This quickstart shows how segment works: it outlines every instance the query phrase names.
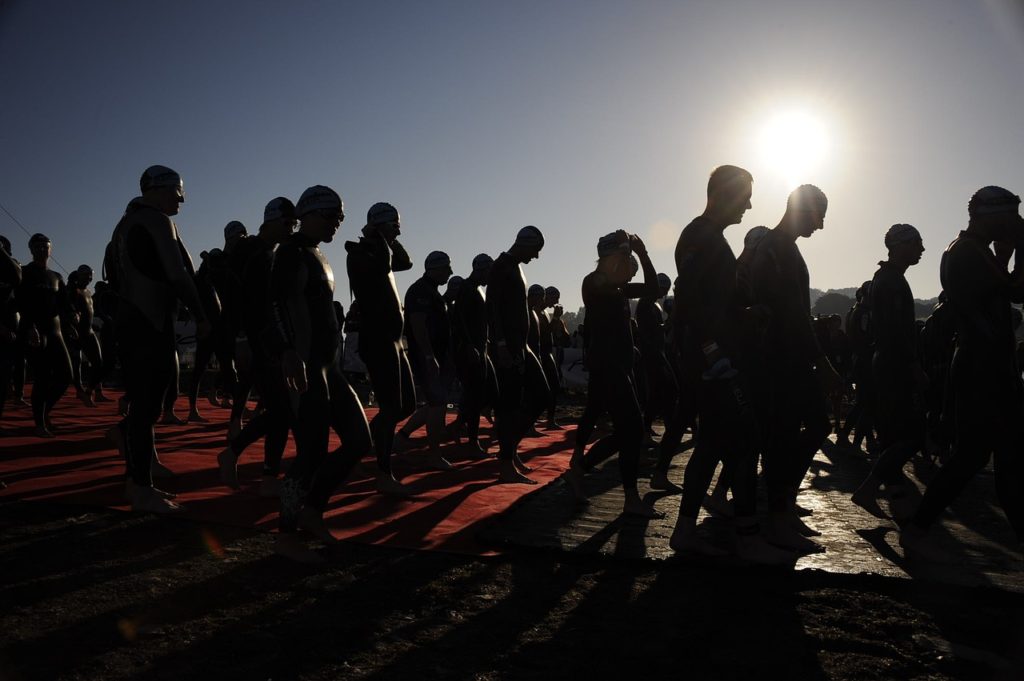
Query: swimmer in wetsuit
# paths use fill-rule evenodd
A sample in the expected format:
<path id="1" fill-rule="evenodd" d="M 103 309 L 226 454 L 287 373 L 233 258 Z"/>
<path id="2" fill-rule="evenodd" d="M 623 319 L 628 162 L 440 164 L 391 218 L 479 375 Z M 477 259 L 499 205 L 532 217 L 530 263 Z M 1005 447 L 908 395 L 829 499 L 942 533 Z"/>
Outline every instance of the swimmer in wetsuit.
<path id="1" fill-rule="evenodd" d="M 118 294 L 117 335 L 127 394 L 131 397 L 128 415 L 107 433 L 126 457 L 129 477 L 126 490 L 133 509 L 163 513 L 180 509 L 168 494 L 154 488 L 152 478 L 153 464 L 158 463 L 154 441 L 154 425 L 161 414 L 164 398 L 173 377 L 173 362 L 176 345 L 173 320 L 180 300 L 196 318 L 198 338 L 208 336 L 210 329 L 195 284 L 191 258 L 171 218 L 184 200 L 183 183 L 178 173 L 164 166 L 150 166 L 139 180 L 143 195 L 132 200 L 115 228 L 105 257 L 104 268 L 113 291 Z"/>
<path id="2" fill-rule="evenodd" d="M 462 284 L 453 307 L 453 356 L 458 377 L 463 389 L 462 403 L 460 407 L 460 419 L 466 427 L 469 443 L 475 457 L 482 458 L 487 457 L 487 449 L 479 441 L 479 423 L 483 405 L 494 405 L 497 395 L 497 386 L 495 372 L 488 350 L 488 325 L 487 304 L 482 290 L 487 285 L 494 260 L 487 254 L 479 254 L 472 260 L 472 271 Z"/>
<path id="3" fill-rule="evenodd" d="M 852 501 L 877 517 L 886 517 L 876 500 L 882 484 L 894 505 L 907 494 L 907 486 L 912 484 L 903 473 L 903 467 L 924 445 L 926 422 L 924 398 L 929 383 L 919 357 L 914 297 L 905 276 L 907 269 L 919 262 L 925 249 L 919 231 L 911 225 L 897 223 L 886 232 L 884 240 L 889 256 L 887 260 L 880 262 L 870 287 L 874 345 L 873 367 L 876 389 L 877 416 L 875 420 L 883 450 L 867 478 L 852 495 Z"/>
<path id="4" fill-rule="evenodd" d="M 358 352 L 366 365 L 379 410 L 370 425 L 376 450 L 378 468 L 376 484 L 378 492 L 402 495 L 410 494 L 408 488 L 395 479 L 390 465 L 396 426 L 416 410 L 416 397 L 411 368 L 402 340 L 404 316 L 393 273 L 412 269 L 412 263 L 408 254 L 397 238 L 401 232 L 400 215 L 395 207 L 387 203 L 376 203 L 369 209 L 362 237 L 356 242 L 346 242 L 347 268 L 352 294 L 359 303 L 361 314 Z"/>
<path id="5" fill-rule="evenodd" d="M 21 282 L 22 274 L 21 265 L 11 256 L 11 244 L 6 237 L 0 236 L 0 435 L 4 434 L 2 426 L 3 409 L 6 402 L 13 374 L 19 317 L 14 296 L 15 290 Z"/>
<path id="6" fill-rule="evenodd" d="M 1024 303 L 1024 221 L 1019 212 L 1020 198 L 1002 187 L 988 186 L 974 193 L 968 205 L 969 224 L 945 250 L 940 267 L 941 284 L 956 327 L 956 343 L 949 379 L 954 416 L 954 453 L 929 484 L 913 519 L 902 528 L 900 542 L 909 555 L 939 560 L 946 556 L 932 544 L 927 532 L 976 474 L 994 457 L 995 485 L 998 499 L 1019 543 L 1024 544 L 1024 467 L 1020 453 L 1024 442 L 1024 389 L 1017 361 L 1011 303 Z M 1009 271 L 1011 256 L 1014 268 Z"/>
<path id="7" fill-rule="evenodd" d="M 807 238 L 823 228 L 828 202 L 823 192 L 813 185 L 801 185 L 790 194 L 785 212 L 779 224 L 765 235 L 758 244 L 751 263 L 751 287 L 755 303 L 770 310 L 771 320 L 761 343 L 758 380 L 760 399 L 765 408 L 765 436 L 763 458 L 770 508 L 767 536 L 776 545 L 803 552 L 819 552 L 825 549 L 809 537 L 821 534 L 808 527 L 798 516 L 797 494 L 815 454 L 831 430 L 827 397 L 842 388 L 842 381 L 819 344 L 811 323 L 808 269 L 796 242 L 798 238 Z"/>
<path id="8" fill-rule="evenodd" d="M 513 245 L 495 259 L 492 265 L 486 303 L 499 392 L 495 408 L 496 426 L 499 442 L 499 482 L 506 483 L 537 484 L 524 474 L 531 470 L 521 461 L 517 451 L 520 442 L 544 408 L 544 402 L 528 403 L 535 395 L 526 389 L 527 364 L 538 363 L 528 345 L 530 322 L 530 311 L 527 304 L 527 285 L 520 266 L 538 257 L 544 245 L 543 234 L 534 226 L 526 226 L 519 231 Z"/>
<path id="9" fill-rule="evenodd" d="M 303 562 L 320 562 L 320 558 L 299 540 L 295 532 L 302 528 L 330 545 L 336 542 L 322 518 L 332 493 L 373 445 L 362 404 L 340 370 L 341 322 L 333 304 L 334 273 L 318 244 L 331 242 L 345 217 L 340 196 L 330 188 L 318 185 L 305 190 L 295 206 L 301 227 L 276 249 L 270 278 L 271 330 L 267 336 L 267 352 L 279 358 L 290 403 L 297 454 L 280 487 L 280 529 L 276 547 L 281 554 Z M 342 446 L 328 454 L 329 431 L 332 426 L 340 433 Z"/>
<path id="10" fill-rule="evenodd" d="M 539 350 L 538 355 L 546 381 L 548 390 L 546 430 L 565 430 L 556 420 L 557 399 L 560 379 L 555 356 L 556 345 L 555 334 L 558 325 L 548 313 L 547 309 L 555 307 L 560 302 L 560 292 L 554 285 L 544 288 L 542 298 L 534 307 L 539 323 Z"/>
<path id="11" fill-rule="evenodd" d="M 399 432 L 399 438 L 408 443 L 409 436 L 422 425 L 426 425 L 429 451 L 428 463 L 437 470 L 449 470 L 454 466 L 441 455 L 440 446 L 445 427 L 445 413 L 448 391 L 453 377 L 454 369 L 450 353 L 450 324 L 447 305 L 438 288 L 449 281 L 452 271 L 450 257 L 442 251 L 433 251 L 426 257 L 423 275 L 408 288 L 405 298 L 405 322 L 411 365 L 418 383 L 425 394 L 426 405 L 414 412 Z"/>
<path id="12" fill-rule="evenodd" d="M 536 284 L 530 286 L 527 292 L 527 302 L 529 309 L 529 328 L 527 344 L 528 353 L 525 368 L 525 386 L 527 403 L 538 407 L 530 422 L 526 437 L 540 437 L 541 433 L 536 428 L 536 422 L 550 403 L 550 389 L 542 362 L 541 317 L 547 322 L 546 312 L 544 312 L 545 288 Z"/>
<path id="13" fill-rule="evenodd" d="M 297 223 L 294 204 L 286 197 L 277 197 L 266 204 L 264 218 L 257 235 L 247 238 L 235 253 L 241 258 L 240 250 L 245 252 L 245 261 L 241 269 L 241 286 L 244 291 L 241 326 L 251 358 L 248 374 L 251 385 L 243 390 L 247 397 L 250 386 L 256 386 L 262 408 L 234 437 L 230 437 L 228 446 L 218 456 L 221 478 L 227 486 L 238 489 L 237 461 L 246 448 L 260 438 L 264 438 L 263 478 L 260 488 L 261 496 L 274 496 L 279 490 L 278 477 L 291 421 L 290 406 L 278 358 L 267 351 L 265 334 L 270 326 L 270 281 L 275 252 L 278 246 L 289 238 Z M 236 394 L 235 408 L 245 400 L 240 389 Z"/>
<path id="14" fill-rule="evenodd" d="M 71 358 L 73 379 L 78 398 L 88 407 L 94 407 L 93 394 L 99 382 L 103 361 L 99 340 L 93 329 L 94 311 L 93 296 L 88 287 L 93 278 L 93 268 L 83 264 L 69 276 L 67 292 L 71 309 L 75 314 L 75 326 L 78 336 L 68 343 Z M 82 355 L 88 362 L 89 368 L 87 378 L 82 369 Z"/>
<path id="15" fill-rule="evenodd" d="M 747 306 L 737 286 L 737 261 L 723 233 L 731 225 L 739 223 L 751 204 L 753 177 L 740 167 L 726 165 L 715 169 L 708 180 L 706 210 L 683 229 L 674 253 L 677 269 L 672 326 L 683 383 L 697 390 L 696 403 L 700 425 L 695 434 L 695 448 L 685 470 L 679 515 L 669 544 L 676 552 L 720 555 L 724 552 L 697 535 L 697 517 L 719 460 L 731 471 L 735 510 L 735 552 L 740 558 L 759 563 L 777 564 L 792 561 L 792 554 L 768 545 L 762 536 L 756 514 L 756 487 L 759 432 L 747 378 L 753 364 L 749 345 L 764 311 Z"/>
<path id="16" fill-rule="evenodd" d="M 112 401 L 103 392 L 103 381 L 109 378 L 113 373 L 116 366 L 117 356 L 116 335 L 114 321 L 116 315 L 117 297 L 110 289 L 107 281 L 102 280 L 95 282 L 93 298 L 95 318 L 98 322 L 99 330 L 97 335 L 101 350 L 102 363 L 98 369 L 93 399 L 96 403 Z"/>
<path id="17" fill-rule="evenodd" d="M 26 348 L 27 358 L 33 370 L 34 382 L 31 401 L 36 435 L 45 438 L 54 438 L 54 429 L 49 414 L 66 390 L 72 378 L 71 364 L 62 329 L 66 327 L 69 338 L 78 337 L 73 322 L 73 314 L 68 304 L 64 279 L 57 273 L 47 268 L 52 249 L 49 238 L 41 234 L 34 234 L 29 241 L 29 248 L 33 258 L 32 262 L 22 267 L 22 280 L 15 294 L 21 318 L 18 334 Z"/>

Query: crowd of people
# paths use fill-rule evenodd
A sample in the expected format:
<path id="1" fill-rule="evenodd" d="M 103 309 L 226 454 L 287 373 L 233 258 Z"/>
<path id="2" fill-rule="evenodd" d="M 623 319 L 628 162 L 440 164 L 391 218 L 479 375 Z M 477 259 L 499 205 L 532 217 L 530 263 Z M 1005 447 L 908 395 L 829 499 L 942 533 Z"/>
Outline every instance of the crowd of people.
<path id="1" fill-rule="evenodd" d="M 522 267 L 540 256 L 546 240 L 537 226 L 523 226 L 503 253 L 476 255 L 466 277 L 455 276 L 449 255 L 435 250 L 422 259 L 422 274 L 401 297 L 393 274 L 416 267 L 402 243 L 399 211 L 388 202 L 371 205 L 358 240 L 346 242 L 346 268 L 353 300 L 349 318 L 334 297 L 335 276 L 320 246 L 333 240 L 346 216 L 341 196 L 326 185 L 307 188 L 295 203 L 282 196 L 269 201 L 256 235 L 236 220 L 224 227 L 225 246 L 202 253 L 198 271 L 172 220 L 185 198 L 181 176 L 169 167 L 151 166 L 140 177 L 141 195 L 130 201 L 105 250 L 102 279 L 90 290 L 94 270 L 84 264 L 64 279 L 50 268 L 51 241 L 40 233 L 30 237 L 31 262 L 21 266 L 0 237 L 0 404 L 22 401 L 26 362 L 32 377 L 31 405 L 37 437 L 56 437 L 52 409 L 72 384 L 86 406 L 108 400 L 102 388 L 119 364 L 124 395 L 108 435 L 125 458 L 127 498 L 135 510 L 169 514 L 181 507 L 153 481 L 173 473 L 161 462 L 153 440 L 156 423 L 185 423 L 174 412 L 181 368 L 174 321 L 186 313 L 196 324 L 196 353 L 188 393 L 190 422 L 205 421 L 197 406 L 204 373 L 213 356 L 221 369 L 209 400 L 231 409 L 226 446 L 215 459 L 223 484 L 240 489 L 237 461 L 245 449 L 263 439 L 261 493 L 281 499 L 277 550 L 298 560 L 316 560 L 300 530 L 333 544 L 323 518 L 328 501 L 363 457 L 374 455 L 378 493 L 403 496 L 415 492 L 392 472 L 392 453 L 425 426 L 428 466 L 452 469 L 445 443 L 467 437 L 470 458 L 492 457 L 480 434 L 480 418 L 493 416 L 499 484 L 536 484 L 520 443 L 541 428 L 561 430 L 555 414 L 563 375 L 560 350 L 571 343 L 555 286 L 528 285 Z M 806 184 L 793 191 L 777 226 L 751 228 L 737 257 L 723 234 L 750 209 L 754 178 L 743 168 L 722 165 L 710 174 L 705 210 L 682 230 L 675 252 L 676 277 L 656 272 L 641 237 L 619 229 L 596 240 L 597 267 L 582 280 L 585 327 L 586 407 L 577 426 L 565 481 L 579 501 L 587 500 L 587 472 L 617 454 L 626 514 L 650 518 L 662 515 L 638 492 L 641 457 L 650 448 L 658 452 L 649 488 L 682 497 L 670 547 L 679 553 L 724 554 L 697 532 L 700 508 L 733 518 L 736 555 L 754 563 L 787 564 L 803 553 L 824 551 L 798 495 L 814 455 L 834 430 L 840 445 L 867 443 L 876 460 L 852 500 L 874 515 L 904 520 L 900 540 L 907 552 L 942 559 L 928 528 L 994 455 L 998 497 L 1019 540 L 1024 538 L 1024 471 L 1017 450 L 1024 444 L 1024 397 L 1015 331 L 1021 316 L 1012 304 L 1024 302 L 1024 225 L 1017 196 L 997 186 L 982 187 L 968 202 L 968 224 L 941 257 L 941 299 L 926 322 L 918 322 L 906 271 L 919 262 L 925 248 L 917 228 L 900 223 L 877 235 L 889 252 L 845 319 L 812 319 L 808 271 L 797 242 L 824 228 L 828 199 L 819 188 Z M 366 369 L 377 409 L 371 421 L 343 366 L 344 328 L 358 325 L 358 357 Z M 915 509 L 906 507 L 913 487 L 903 468 L 916 454 L 944 450 L 944 463 Z M 679 488 L 667 475 L 688 429 L 696 443 Z M 855 402 L 844 418 L 841 396 L 847 383 L 855 385 Z M 458 418 L 445 421 L 453 385 L 459 385 Z M 297 454 L 285 471 L 281 460 L 291 435 Z M 767 490 L 767 508 L 758 510 L 758 471 Z M 656 444 L 652 424 L 660 417 L 666 428 Z M 341 440 L 337 450 L 328 445 L 332 429 Z M 590 443 L 602 420 L 611 426 Z M 256 410 L 248 412 L 250 394 L 259 396 Z"/>

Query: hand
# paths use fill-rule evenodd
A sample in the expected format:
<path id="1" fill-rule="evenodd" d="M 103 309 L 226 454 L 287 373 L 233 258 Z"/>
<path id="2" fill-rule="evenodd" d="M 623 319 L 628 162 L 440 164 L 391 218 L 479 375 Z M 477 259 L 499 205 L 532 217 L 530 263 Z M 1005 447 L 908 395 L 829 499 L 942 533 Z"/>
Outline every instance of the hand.
<path id="1" fill-rule="evenodd" d="M 282 357 L 282 369 L 287 387 L 297 393 L 302 394 L 308 390 L 308 383 L 305 364 L 294 349 L 288 349 Z"/>
<path id="2" fill-rule="evenodd" d="M 646 253 L 646 247 L 641 237 L 635 234 L 629 234 L 629 240 L 631 249 L 635 254 L 641 255 Z"/>
<path id="3" fill-rule="evenodd" d="M 1015 249 L 1014 243 L 1010 241 L 998 241 L 998 240 L 993 243 L 995 256 L 999 262 L 1005 266 L 1008 266 Z"/>

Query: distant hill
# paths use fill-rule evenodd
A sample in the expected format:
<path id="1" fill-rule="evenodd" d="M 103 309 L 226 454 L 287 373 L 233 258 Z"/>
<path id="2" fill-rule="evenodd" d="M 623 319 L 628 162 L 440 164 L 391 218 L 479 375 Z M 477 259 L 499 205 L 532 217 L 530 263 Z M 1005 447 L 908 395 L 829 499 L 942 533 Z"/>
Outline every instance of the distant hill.
<path id="1" fill-rule="evenodd" d="M 810 299 L 812 310 L 815 314 L 844 314 L 854 303 L 857 287 L 831 289 L 824 291 L 814 288 L 810 288 Z M 923 319 L 929 316 L 934 305 L 939 301 L 936 297 L 928 299 L 915 299 L 915 310 L 917 318 Z"/>

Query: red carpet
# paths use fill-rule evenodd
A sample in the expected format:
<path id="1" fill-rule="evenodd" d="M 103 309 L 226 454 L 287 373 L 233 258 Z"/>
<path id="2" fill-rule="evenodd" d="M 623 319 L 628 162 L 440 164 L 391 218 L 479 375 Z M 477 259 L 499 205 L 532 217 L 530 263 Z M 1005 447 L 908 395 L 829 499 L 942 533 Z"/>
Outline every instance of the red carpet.
<path id="1" fill-rule="evenodd" d="M 569 431 L 557 431 L 542 438 L 524 440 L 522 450 L 540 486 L 496 484 L 497 460 L 468 461 L 459 447 L 449 446 L 442 451 L 457 469 L 444 472 L 428 470 L 421 465 L 422 449 L 394 455 L 394 474 L 419 490 L 414 498 L 401 499 L 375 494 L 372 478 L 375 468 L 372 457 L 365 459 L 332 499 L 327 513 L 328 525 L 337 537 L 377 545 L 493 556 L 500 552 L 477 541 L 476 535 L 481 525 L 557 477 L 566 469 L 571 448 L 566 439 Z M 7 434 L 0 439 L 0 478 L 9 486 L 0 492 L 0 501 L 39 500 L 129 510 L 123 499 L 124 463 L 103 434 L 116 420 L 116 402 L 102 403 L 92 410 L 73 397 L 73 388 L 55 409 L 51 418 L 60 435 L 54 440 L 34 438 L 30 409 L 7 404 L 2 424 Z M 185 510 L 180 517 L 270 530 L 276 527 L 278 502 L 256 495 L 263 455 L 262 440 L 249 448 L 238 461 L 243 490 L 234 492 L 220 483 L 215 456 L 224 446 L 228 411 L 201 402 L 200 409 L 210 424 L 157 427 L 157 448 L 163 462 L 177 474 L 174 478 L 158 481 L 159 487 L 176 493 Z M 285 456 L 285 466 L 294 455 L 294 445 L 290 441 Z M 188 413 L 184 397 L 178 403 L 179 416 Z M 488 441 L 491 429 L 484 423 L 482 439 Z M 332 448 L 339 443 L 332 433 Z"/>

